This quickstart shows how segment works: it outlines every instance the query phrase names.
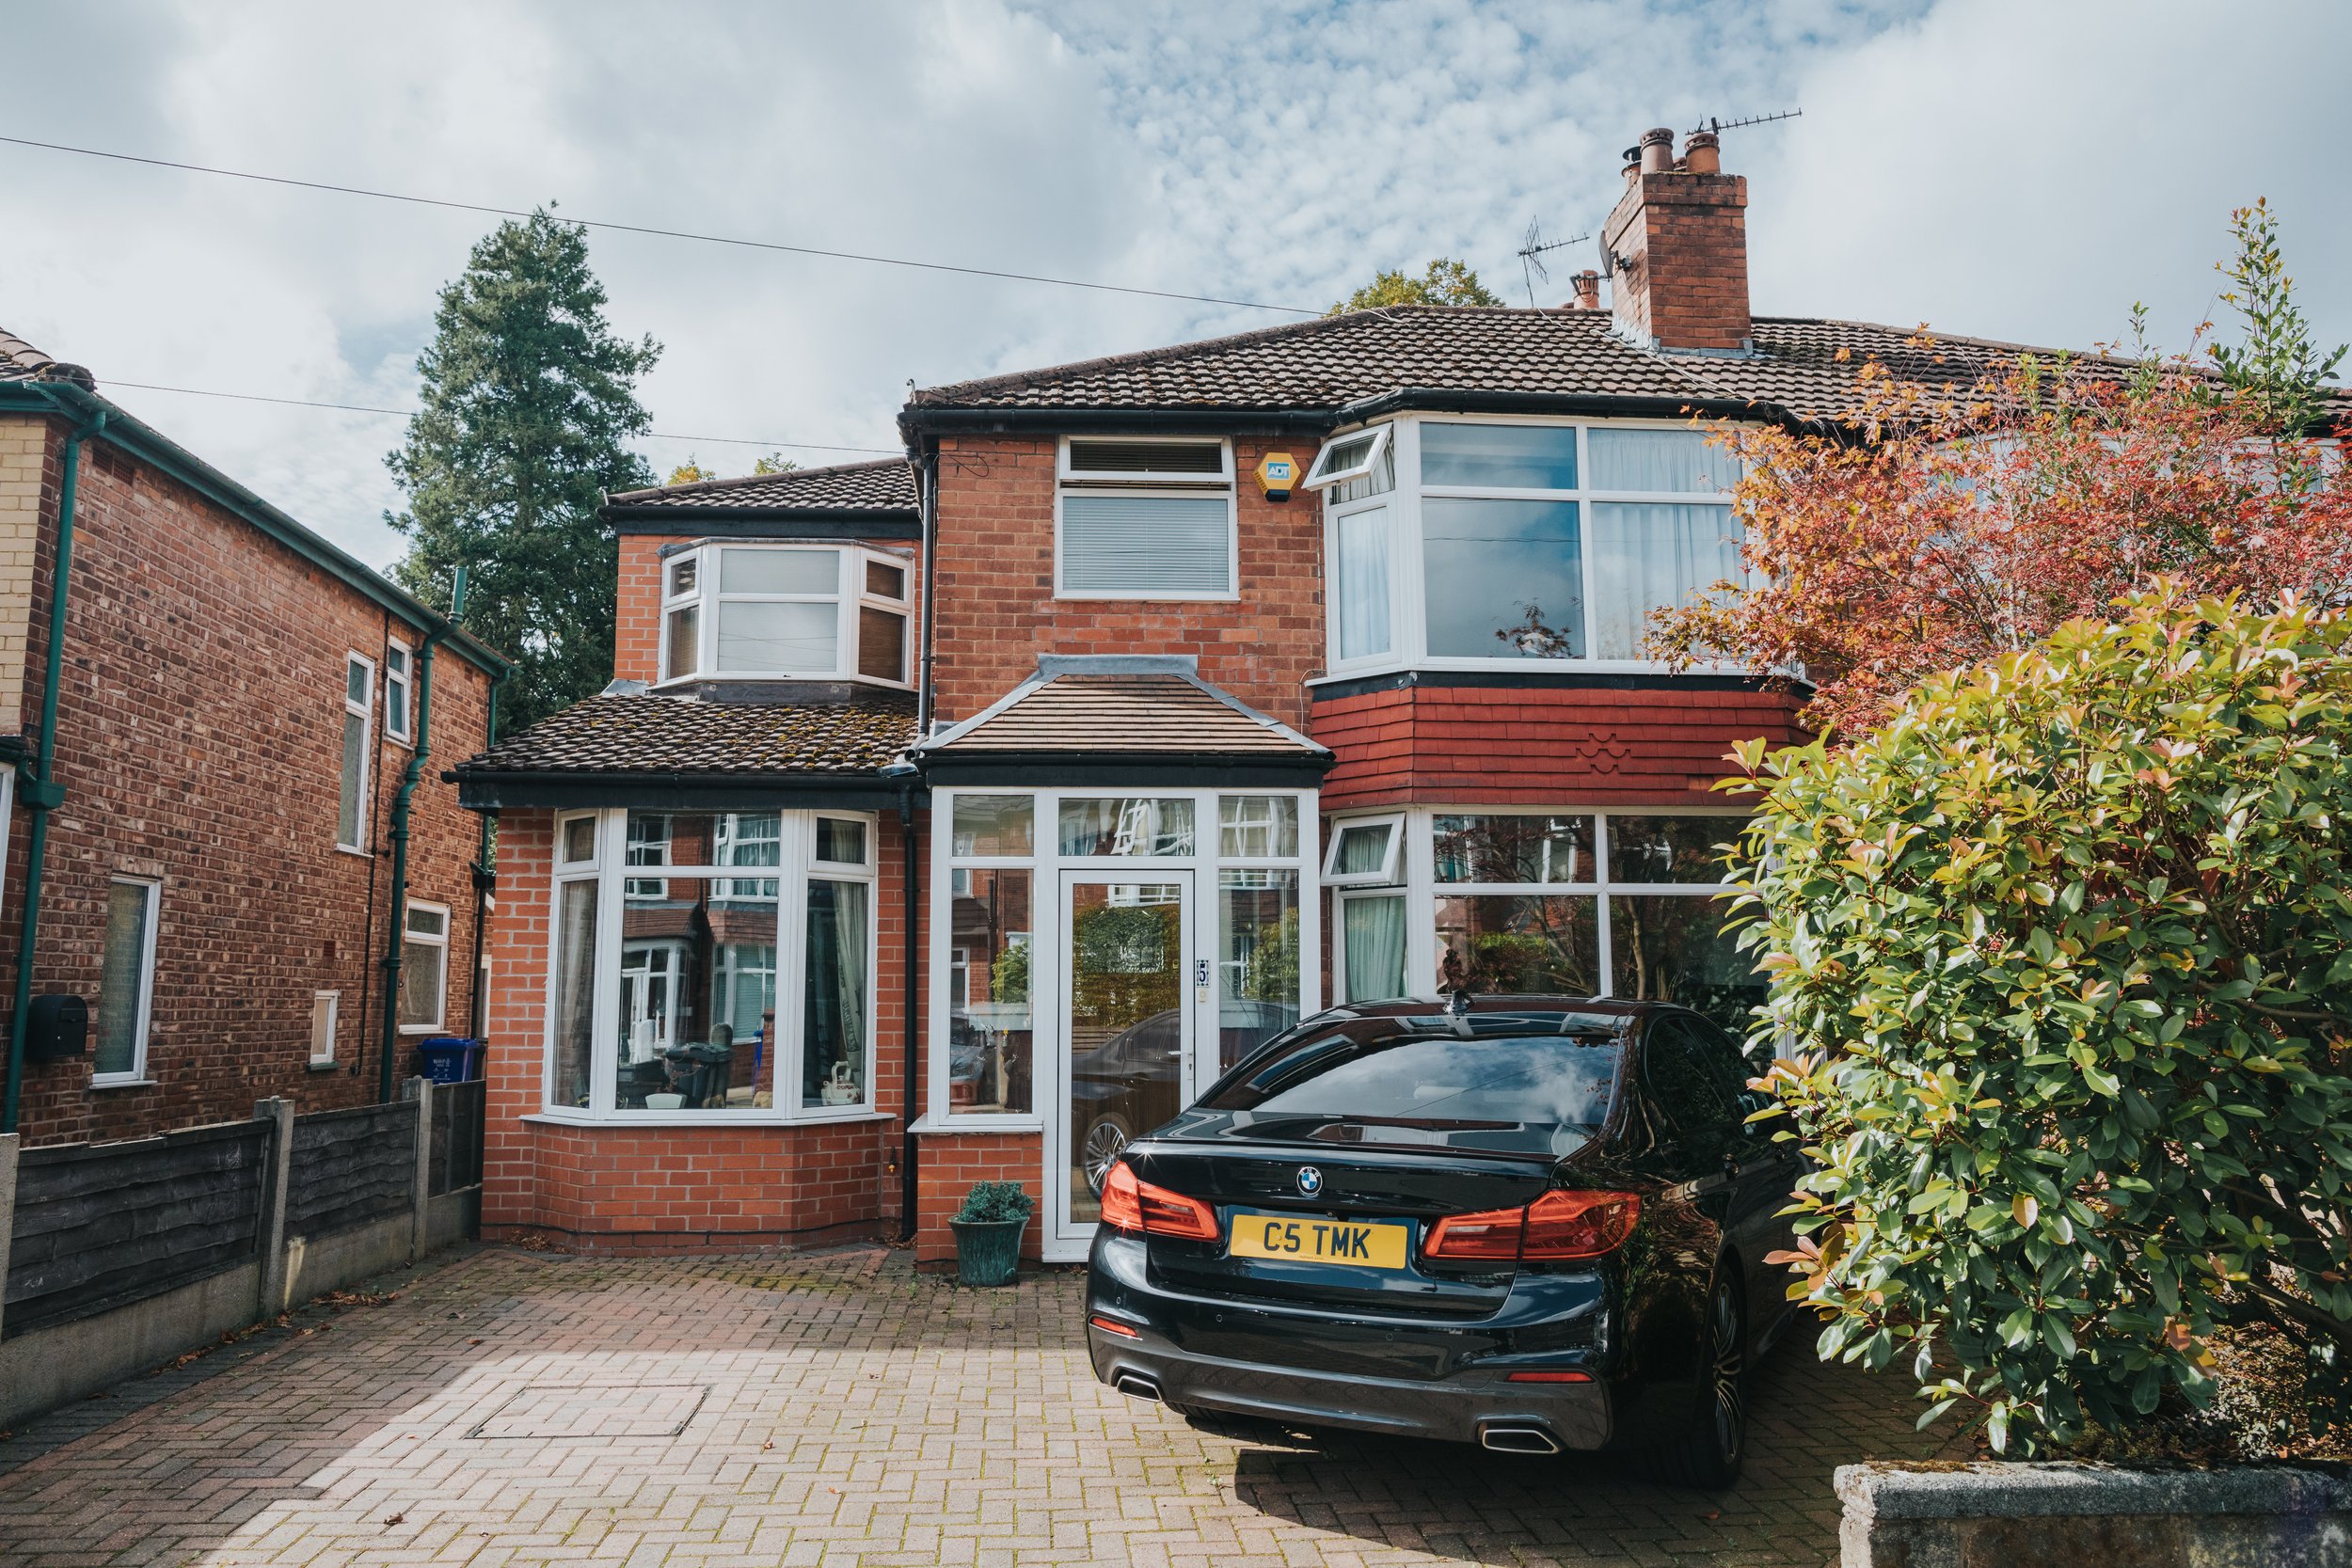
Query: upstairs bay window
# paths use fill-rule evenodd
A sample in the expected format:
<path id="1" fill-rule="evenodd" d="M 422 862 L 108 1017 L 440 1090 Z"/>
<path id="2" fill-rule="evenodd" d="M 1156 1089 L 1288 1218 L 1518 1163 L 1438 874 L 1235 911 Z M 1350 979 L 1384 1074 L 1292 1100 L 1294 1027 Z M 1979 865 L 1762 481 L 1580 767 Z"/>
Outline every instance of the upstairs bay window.
<path id="1" fill-rule="evenodd" d="M 663 565 L 660 673 L 663 682 L 690 679 L 790 679 L 853 680 L 899 686 L 909 685 L 908 649 L 912 607 L 909 562 L 901 558 L 853 546 L 704 545 L 670 557 Z"/>
<path id="2" fill-rule="evenodd" d="M 1416 417 L 1332 438 L 1304 483 L 1324 488 L 1329 575 L 1328 654 L 1335 673 L 1418 663 L 1458 668 L 1537 660 L 1642 668 L 1644 637 L 1653 610 L 1687 602 L 1719 581 L 1742 577 L 1737 526 L 1726 493 L 1738 479 L 1737 464 L 1701 431 L 1681 426 Z"/>
<path id="3" fill-rule="evenodd" d="M 1071 437 L 1062 442 L 1057 493 L 1056 593 L 1058 597 L 1151 600 L 1227 599 L 1236 595 L 1237 564 L 1235 490 L 1231 446 L 1217 438 L 1126 439 Z"/>

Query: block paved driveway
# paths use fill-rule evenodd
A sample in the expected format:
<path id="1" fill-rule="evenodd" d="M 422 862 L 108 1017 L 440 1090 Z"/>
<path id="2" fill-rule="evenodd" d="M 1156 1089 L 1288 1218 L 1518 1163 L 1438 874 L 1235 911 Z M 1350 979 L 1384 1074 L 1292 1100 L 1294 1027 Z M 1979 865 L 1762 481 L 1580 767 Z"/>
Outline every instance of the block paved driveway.
<path id="1" fill-rule="evenodd" d="M 1123 1563 L 1303 1568 L 1307 1565 L 1454 1563 L 1826 1564 L 1836 1556 L 1832 1468 L 1864 1457 L 1926 1457 L 1937 1441 L 1911 1432 L 1915 1408 L 1899 1381 L 1816 1364 L 1806 1344 L 1788 1343 L 1758 1371 L 1756 1448 L 1742 1486 L 1721 1497 L 1656 1488 L 1610 1460 L 1533 1460 L 1397 1440 L 1214 1434 L 1096 1386 L 1082 1351 L 1080 1277 L 1060 1272 L 999 1291 L 969 1291 L 911 1271 L 905 1253 L 866 1247 L 753 1260 L 579 1259 L 489 1247 L 370 1287 L 392 1300 L 311 1307 L 280 1327 L 32 1423 L 0 1445 L 0 1560 L 12 1568 L 122 1564 L 252 1568 L 356 1564 L 824 1565 Z"/>

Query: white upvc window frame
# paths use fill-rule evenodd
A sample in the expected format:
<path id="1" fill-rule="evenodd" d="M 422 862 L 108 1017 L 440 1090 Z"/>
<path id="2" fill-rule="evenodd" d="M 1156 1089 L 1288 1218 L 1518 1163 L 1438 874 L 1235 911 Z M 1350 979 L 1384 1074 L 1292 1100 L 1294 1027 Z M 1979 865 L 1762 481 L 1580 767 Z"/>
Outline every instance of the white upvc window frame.
<path id="1" fill-rule="evenodd" d="M 1727 882 L 1616 882 L 1609 863 L 1608 817 L 1717 818 L 1728 824 L 1745 820 L 1755 814 L 1738 807 L 1665 805 L 1502 805 L 1467 802 L 1415 806 L 1405 811 L 1403 871 L 1399 883 L 1406 897 L 1406 981 L 1408 996 L 1434 1000 L 1440 950 L 1436 932 L 1436 901 L 1442 896 L 1565 896 L 1597 898 L 1596 961 L 1604 995 L 1613 981 L 1613 955 L 1608 902 L 1613 895 L 1665 895 L 1716 898 L 1733 890 Z M 1585 817 L 1594 821 L 1594 877 L 1582 881 L 1542 884 L 1436 881 L 1434 823 L 1440 816 Z M 1332 964 L 1343 966 L 1343 926 L 1334 930 Z M 1367 818 L 1333 817 L 1333 829 L 1346 822 Z"/>
<path id="2" fill-rule="evenodd" d="M 917 610 L 913 553 L 862 545 L 854 541 L 702 539 L 661 559 L 661 591 L 657 656 L 658 688 L 713 681 L 817 681 L 858 683 L 888 689 L 912 689 L 914 623 Z M 829 669 L 728 670 L 719 664 L 721 608 L 724 603 L 831 604 L 834 611 L 834 662 Z M 798 593 L 725 592 L 723 588 L 723 552 L 834 554 L 836 569 L 831 591 Z M 900 619 L 899 679 L 895 681 L 860 673 L 861 609 L 886 610 Z M 695 613 L 695 669 L 682 673 L 671 669 L 671 623 L 675 612 L 691 608 Z M 867 563 L 882 563 L 901 573 L 905 596 L 895 599 L 866 590 Z M 680 566 L 691 562 L 694 584 L 682 591 L 674 589 Z"/>
<path id="3" fill-rule="evenodd" d="M 541 1108 L 526 1119 L 606 1127 L 700 1127 L 715 1129 L 887 1120 L 877 1108 L 879 968 L 881 821 L 879 815 L 850 811 L 780 810 L 779 864 L 770 866 L 663 864 L 666 880 L 774 879 L 777 883 L 775 1037 L 766 1043 L 772 1103 L 734 1109 L 621 1110 L 615 1105 L 626 881 L 634 868 L 626 863 L 627 808 L 563 812 L 556 818 L 557 864 L 552 878 L 546 958 Z M 856 1105 L 804 1107 L 800 1104 L 806 987 L 807 887 L 811 879 L 863 882 L 866 892 L 864 1100 Z M 559 905 L 563 885 L 581 879 L 598 884 L 593 975 L 589 1107 L 556 1104 L 556 1006 L 561 966 Z M 863 824 L 867 864 L 818 861 L 816 822 L 821 816 Z M 595 852 L 586 862 L 561 860 L 566 823 L 582 818 L 594 822 Z M 672 815 L 699 815 L 705 808 L 687 808 Z"/>
<path id="4" fill-rule="evenodd" d="M 109 899 L 116 886 L 135 887 L 144 892 L 144 919 L 136 980 L 137 991 L 134 1028 L 132 1064 L 126 1069 L 109 1072 L 96 1069 L 96 1047 L 93 1043 L 91 1086 L 97 1088 L 140 1085 L 150 1082 L 147 1076 L 163 885 L 159 878 L 117 874 L 108 879 Z M 103 1010 L 103 981 L 102 958 L 99 991 Z"/>
<path id="5" fill-rule="evenodd" d="M 327 1067 L 335 1064 L 339 1046 L 341 990 L 321 989 L 313 990 L 310 1064 L 313 1067 Z"/>
<path id="6" fill-rule="evenodd" d="M 410 942 L 437 949 L 439 973 L 434 1019 L 428 1023 L 400 1022 L 399 1029 L 402 1034 L 426 1036 L 443 1033 L 447 1020 L 451 950 L 453 932 L 452 910 L 450 905 L 411 898 L 405 901 L 402 916 L 401 936 L 404 951 L 402 980 L 404 990 L 406 983 L 406 961 L 405 950 Z M 411 927 L 410 916 L 420 911 L 439 916 L 442 927 L 437 935 L 417 933 Z M 395 1012 L 399 1005 L 395 998 Z"/>
<path id="7" fill-rule="evenodd" d="M 1324 886 L 1335 888 L 1381 887 L 1397 883 L 1397 869 L 1406 833 L 1407 814 L 1400 811 L 1333 817 L 1323 859 L 1321 879 Z M 1374 871 L 1344 873 L 1337 869 L 1343 841 L 1349 832 L 1375 828 L 1388 829 L 1387 847 L 1380 866 Z"/>
<path id="8" fill-rule="evenodd" d="M 362 721 L 358 772 L 356 783 L 355 842 L 337 837 L 334 847 L 342 852 L 366 855 L 371 825 L 371 793 L 375 728 L 374 709 L 378 671 L 376 661 L 365 654 L 346 650 L 343 689 L 340 691 L 342 715 L 358 718 Z M 338 834 L 341 831 L 342 724 L 336 726 L 338 789 Z M 365 672 L 359 685 L 364 696 L 355 701 L 350 695 L 354 667 Z"/>
<path id="9" fill-rule="evenodd" d="M 1309 681 L 1310 688 L 1372 673 L 1410 669 L 1476 672 L 1663 674 L 1673 673 L 1668 663 L 1644 658 L 1475 657 L 1428 654 L 1426 583 L 1428 560 L 1422 502 L 1425 497 L 1572 502 L 1578 506 L 1579 559 L 1586 644 L 1591 645 L 1594 595 L 1593 508 L 1602 504 L 1730 505 L 1730 493 L 1695 490 L 1659 492 L 1601 489 L 1592 484 L 1589 433 L 1597 428 L 1692 432 L 1688 420 L 1559 418 L 1533 414 L 1400 414 L 1388 421 L 1396 479 L 1391 489 L 1343 500 L 1336 499 L 1346 478 L 1321 486 L 1327 578 L 1336 572 L 1338 519 L 1374 506 L 1389 506 L 1391 648 L 1385 655 L 1341 658 L 1337 596 L 1328 581 L 1325 594 L 1326 673 Z M 1437 425 L 1515 425 L 1575 429 L 1578 487 L 1567 489 L 1422 484 L 1422 430 Z M 1686 673 L 1742 676 L 1756 673 L 1734 661 L 1699 661 Z M 1362 427 L 1327 438 L 1327 444 L 1362 433 Z"/>
<path id="10" fill-rule="evenodd" d="M 1210 603 L 1239 601 L 1238 493 L 1233 443 L 1225 436 L 1092 434 L 1060 437 L 1057 445 L 1057 478 L 1054 499 L 1054 595 L 1057 600 L 1151 603 Z M 1074 494 L 1197 498 L 1220 493 L 1226 502 L 1226 586 L 1222 591 L 1154 592 L 1080 590 L 1066 587 L 1063 550 L 1065 499 Z M 1127 471 L 1073 470 L 1071 456 L 1073 445 L 1090 442 L 1129 442 L 1216 448 L 1221 461 L 1216 474 L 1168 474 Z"/>
<path id="11" fill-rule="evenodd" d="M 1189 976 L 1184 993 L 1207 1020 L 1220 1017 L 1222 967 L 1216 955 L 1218 873 L 1228 868 L 1295 871 L 1298 879 L 1300 1020 L 1321 1010 L 1322 898 L 1317 875 L 1318 790 L 1235 785 L 1212 788 L 1164 786 L 1033 788 L 997 784 L 934 790 L 926 944 L 927 1052 L 920 1131 L 946 1132 L 1045 1132 L 1053 1120 L 1051 1094 L 1065 1085 L 1047 1062 L 1062 1026 L 1062 999 L 1054 981 L 1061 959 L 1062 888 L 1065 872 L 1132 873 L 1136 881 L 1149 881 L 1155 871 L 1190 873 L 1190 949 L 1217 979 L 1200 1003 Z M 1031 874 L 1029 948 L 1033 1105 L 1027 1113 L 954 1110 L 949 1101 L 951 925 L 956 871 L 977 869 L 1025 870 Z M 1059 851 L 1059 815 L 1065 800 L 1188 798 L 1194 805 L 1194 853 L 1184 856 L 1064 856 Z M 1226 796 L 1279 796 L 1296 800 L 1298 841 L 1295 853 L 1284 857 L 1222 854 L 1218 798 Z M 1025 855 L 991 856 L 954 853 L 954 812 L 960 799 L 1025 797 L 1033 802 L 1032 851 Z M 1203 1061 L 1216 1056 L 1217 1035 L 1213 1025 L 1195 1044 Z"/>
<path id="12" fill-rule="evenodd" d="M 1319 491 L 1370 475 L 1377 466 L 1393 435 L 1393 425 L 1384 422 L 1335 434 L 1326 438 L 1299 488 Z M 1365 450 L 1343 467 L 1337 466 L 1334 459 L 1350 444 L 1368 436 L 1371 441 Z"/>
<path id="13" fill-rule="evenodd" d="M 384 732 L 387 738 L 404 746 L 413 748 L 412 719 L 416 666 L 415 652 L 408 642 L 395 637 L 388 639 L 383 674 L 385 700 Z"/>

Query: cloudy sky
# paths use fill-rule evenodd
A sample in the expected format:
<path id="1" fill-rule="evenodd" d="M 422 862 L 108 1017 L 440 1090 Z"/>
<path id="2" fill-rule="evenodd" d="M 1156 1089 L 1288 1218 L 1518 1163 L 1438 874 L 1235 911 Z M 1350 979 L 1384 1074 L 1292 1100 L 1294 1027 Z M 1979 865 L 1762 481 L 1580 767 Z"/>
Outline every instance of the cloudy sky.
<path id="1" fill-rule="evenodd" d="M 553 200 L 572 215 L 1320 310 L 1376 269 L 1457 255 L 1524 304 L 1518 247 L 1531 219 L 1563 239 L 1595 228 L 1616 189 L 1617 153 L 1645 128 L 1802 106 L 1801 120 L 1725 134 L 1725 167 L 1748 175 L 1754 300 L 1759 313 L 1832 314 L 2066 346 L 2115 338 L 2137 299 L 2175 346 L 2211 309 L 2230 208 L 2266 195 L 2278 210 L 2307 308 L 2329 343 L 2352 338 L 2352 180 L 2342 160 L 2341 66 L 2352 54 L 2352 7 L 2330 0 L 1781 0 L 1736 5 L 1570 0 L 1116 0 L 1069 5 L 957 0 L 606 4 L 548 0 L 346 5 L 0 0 L 0 57 L 12 62 L 0 135 L 505 208 Z M 118 401 L 374 562 L 400 551 L 381 515 L 399 500 L 380 460 L 400 436 L 399 419 L 132 389 L 123 382 L 405 408 L 436 297 L 492 217 L 0 145 L 0 326 L 92 369 Z M 814 464 L 890 446 L 904 388 L 1295 320 L 1275 312 L 604 232 L 591 238 L 616 328 L 666 345 L 644 388 L 660 472 L 688 457 L 738 473 L 768 444 Z M 1556 252 L 1548 304 L 1590 246 Z"/>

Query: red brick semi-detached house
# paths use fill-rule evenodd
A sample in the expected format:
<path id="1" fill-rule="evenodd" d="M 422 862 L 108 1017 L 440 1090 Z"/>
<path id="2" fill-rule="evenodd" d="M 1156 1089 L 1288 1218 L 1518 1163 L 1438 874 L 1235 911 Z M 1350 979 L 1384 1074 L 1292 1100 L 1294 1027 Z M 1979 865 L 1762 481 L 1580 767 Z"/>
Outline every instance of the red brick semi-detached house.
<path id="1" fill-rule="evenodd" d="M 2016 350 L 1852 323 L 1750 314 L 1741 178 L 1722 174 L 1711 136 L 1647 135 L 1605 228 L 1612 301 L 1587 273 L 1567 309 L 1391 309 L 915 392 L 900 416 L 909 459 L 615 496 L 624 575 L 615 689 L 457 768 L 467 802 L 501 815 L 501 952 L 535 954 L 539 971 L 497 999 L 497 1057 L 486 1225 L 586 1248 L 752 1244 L 905 1227 L 930 1263 L 951 1254 L 945 1219 L 976 1179 L 1018 1180 L 1041 1202 L 1027 1245 L 1049 1260 L 1084 1256 L 1108 1163 L 1254 1046 L 1313 1009 L 1470 983 L 1483 989 L 1665 997 L 1736 1015 L 1760 989 L 1721 933 L 1714 846 L 1733 825 L 1715 784 L 1737 739 L 1794 739 L 1794 699 L 1736 668 L 1671 673 L 1641 657 L 1646 614 L 1741 569 L 1725 492 L 1734 478 L 1705 420 L 1803 421 L 1853 410 L 1867 362 L 1923 384 L 1964 388 Z"/>
<path id="2" fill-rule="evenodd" d="M 431 1035 L 474 1035 L 485 884 L 475 877 L 481 826 L 425 757 L 480 748 L 503 660 L 415 598 L 103 396 L 91 373 L 0 332 L 0 972 L 10 1024 L 5 1117 L 28 1144 L 118 1139 L 250 1115 L 256 1099 L 282 1095 L 308 1111 L 371 1102 L 416 1068 L 414 1044 Z M 390 848 L 401 783 L 415 759 L 405 900 L 396 887 Z M 76 1001 L 87 1010 L 77 1053 L 64 1016 Z"/>

